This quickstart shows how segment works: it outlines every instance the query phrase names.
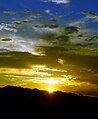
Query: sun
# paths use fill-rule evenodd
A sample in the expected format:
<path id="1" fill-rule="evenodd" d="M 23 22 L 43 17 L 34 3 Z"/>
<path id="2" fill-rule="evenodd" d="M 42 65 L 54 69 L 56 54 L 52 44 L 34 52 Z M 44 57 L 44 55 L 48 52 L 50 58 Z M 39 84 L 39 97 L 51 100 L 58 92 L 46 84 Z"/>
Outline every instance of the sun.
<path id="1" fill-rule="evenodd" d="M 54 92 L 53 88 L 49 88 L 48 91 L 49 93 L 53 93 Z"/>

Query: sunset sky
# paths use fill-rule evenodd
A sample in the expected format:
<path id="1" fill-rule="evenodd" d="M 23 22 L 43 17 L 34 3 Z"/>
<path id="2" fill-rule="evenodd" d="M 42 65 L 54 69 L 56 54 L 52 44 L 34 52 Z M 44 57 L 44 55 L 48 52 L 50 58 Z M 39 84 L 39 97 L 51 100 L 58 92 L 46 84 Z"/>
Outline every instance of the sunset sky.
<path id="1" fill-rule="evenodd" d="M 12 85 L 24 87 L 29 88 L 36 88 L 46 90 L 54 90 L 54 91 L 58 90 L 68 92 L 82 93 L 83 95 L 98 96 L 98 1 L 96 0 L 0 0 L 0 87 L 3 87 L 7 85 Z"/>

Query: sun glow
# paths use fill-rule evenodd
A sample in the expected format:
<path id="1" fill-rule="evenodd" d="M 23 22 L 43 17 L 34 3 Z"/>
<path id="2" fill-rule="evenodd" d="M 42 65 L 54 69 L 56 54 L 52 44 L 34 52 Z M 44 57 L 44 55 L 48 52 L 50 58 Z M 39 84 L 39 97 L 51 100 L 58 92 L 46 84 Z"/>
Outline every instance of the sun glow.
<path id="1" fill-rule="evenodd" d="M 54 84 L 58 84 L 59 82 L 59 80 L 56 80 L 52 78 L 44 80 L 41 81 L 47 84 L 53 85 Z"/>
<path id="2" fill-rule="evenodd" d="M 53 88 L 49 88 L 48 91 L 49 93 L 53 93 L 54 92 Z"/>

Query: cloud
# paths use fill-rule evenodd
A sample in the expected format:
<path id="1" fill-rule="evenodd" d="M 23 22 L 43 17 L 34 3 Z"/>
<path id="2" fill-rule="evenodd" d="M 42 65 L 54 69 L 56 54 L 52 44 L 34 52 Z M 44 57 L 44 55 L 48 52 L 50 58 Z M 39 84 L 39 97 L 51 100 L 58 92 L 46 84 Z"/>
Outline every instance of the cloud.
<path id="1" fill-rule="evenodd" d="M 2 23 L 0 25 L 0 31 L 5 31 L 3 30 L 10 31 L 16 33 L 17 31 L 18 30 L 14 27 L 12 26 L 14 25 Z"/>
<path id="2" fill-rule="evenodd" d="M 65 4 L 69 3 L 69 0 L 42 0 L 45 2 L 53 2 L 57 4 Z"/>

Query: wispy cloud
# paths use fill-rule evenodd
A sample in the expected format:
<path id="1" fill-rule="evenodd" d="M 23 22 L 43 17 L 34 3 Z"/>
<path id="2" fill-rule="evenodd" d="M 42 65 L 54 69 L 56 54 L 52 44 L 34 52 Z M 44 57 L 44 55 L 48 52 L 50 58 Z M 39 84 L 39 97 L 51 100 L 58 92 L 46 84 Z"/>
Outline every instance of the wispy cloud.
<path id="1" fill-rule="evenodd" d="M 53 2 L 57 4 L 66 4 L 70 2 L 69 0 L 42 0 L 45 2 Z"/>

